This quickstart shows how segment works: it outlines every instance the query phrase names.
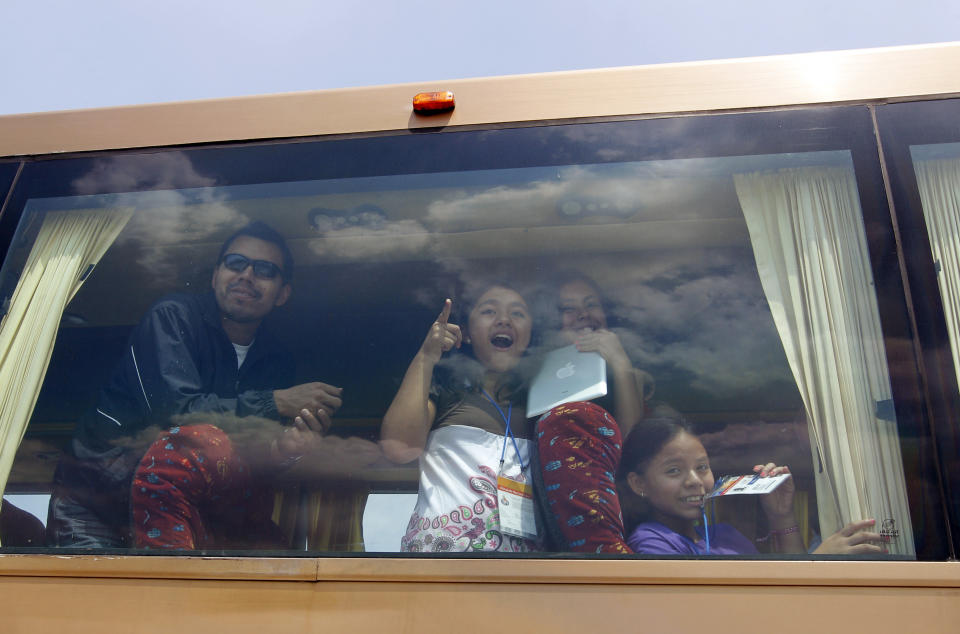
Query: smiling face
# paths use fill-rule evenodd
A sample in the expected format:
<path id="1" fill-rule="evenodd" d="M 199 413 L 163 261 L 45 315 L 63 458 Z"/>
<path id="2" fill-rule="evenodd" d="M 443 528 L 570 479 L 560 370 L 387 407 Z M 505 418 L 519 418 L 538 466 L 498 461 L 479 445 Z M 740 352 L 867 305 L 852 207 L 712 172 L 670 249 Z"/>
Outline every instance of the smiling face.
<path id="1" fill-rule="evenodd" d="M 255 274 L 253 266 L 248 266 L 242 271 L 229 270 L 222 261 L 215 268 L 211 284 L 223 319 L 240 324 L 258 324 L 276 307 L 285 303 L 289 297 L 291 287 L 286 284 L 280 275 L 270 278 L 259 277 Z M 283 256 L 279 247 L 273 243 L 249 236 L 241 235 L 234 240 L 225 251 L 228 254 L 239 254 L 251 260 L 263 260 L 271 262 L 282 270 L 283 264 Z"/>
<path id="2" fill-rule="evenodd" d="M 558 296 L 558 305 L 561 321 L 561 334 L 569 343 L 573 343 L 577 334 L 607 328 L 607 321 L 598 290 L 588 283 L 582 280 L 576 280 L 560 286 Z"/>
<path id="3" fill-rule="evenodd" d="M 504 372 L 514 368 L 530 343 L 532 328 L 532 320 L 525 299 L 515 291 L 501 286 L 493 286 L 485 291 L 471 311 L 468 320 L 467 332 L 476 358 L 486 369 L 497 372 Z"/>
<path id="4" fill-rule="evenodd" d="M 681 431 L 670 439 L 650 461 L 643 473 L 629 472 L 627 478 L 630 488 L 648 503 L 652 511 L 653 519 L 684 535 L 693 536 L 694 522 L 702 516 L 701 507 L 704 495 L 712 490 L 714 481 L 706 451 L 698 439 L 689 433 Z"/>

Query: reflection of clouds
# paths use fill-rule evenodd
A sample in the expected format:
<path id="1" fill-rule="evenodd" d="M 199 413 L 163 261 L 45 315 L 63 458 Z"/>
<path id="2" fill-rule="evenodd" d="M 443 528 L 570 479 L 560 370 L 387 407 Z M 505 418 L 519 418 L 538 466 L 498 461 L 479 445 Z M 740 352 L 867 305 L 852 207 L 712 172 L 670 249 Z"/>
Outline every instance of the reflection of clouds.
<path id="1" fill-rule="evenodd" d="M 327 231 L 324 236 L 312 239 L 308 243 L 309 248 L 317 255 L 323 258 L 351 261 L 372 261 L 422 255 L 423 250 L 429 246 L 431 239 L 429 232 L 416 220 L 385 221 L 377 227 L 359 226 L 349 226 Z"/>
<path id="2" fill-rule="evenodd" d="M 431 260 L 432 275 L 413 291 L 413 299 L 420 305 L 439 311 L 442 307 L 442 301 L 446 296 L 454 300 L 454 315 L 458 315 L 465 302 L 475 299 L 493 283 L 501 283 L 509 286 L 521 294 L 527 302 L 530 308 L 534 308 L 534 292 L 537 284 L 533 279 L 535 272 L 523 263 L 510 260 L 488 260 L 480 261 L 456 257 L 444 257 Z"/>
<path id="3" fill-rule="evenodd" d="M 462 230 L 467 228 L 515 226 L 519 218 L 525 224 L 542 224 L 554 214 L 553 207 L 544 203 L 556 197 L 558 188 L 563 184 L 536 182 L 528 185 L 516 186 L 498 186 L 475 193 L 460 192 L 453 197 L 432 201 L 427 210 L 427 218 L 432 222 L 438 224 L 448 231 Z M 518 210 L 522 210 L 523 214 L 518 214 Z"/>
<path id="4" fill-rule="evenodd" d="M 701 201 L 716 194 L 717 187 L 714 180 L 689 178 L 685 175 L 666 177 L 659 166 L 636 163 L 627 168 L 620 166 L 614 175 L 605 175 L 604 170 L 579 167 L 562 168 L 557 171 L 557 180 L 544 180 L 515 185 L 501 185 L 475 192 L 460 191 L 431 203 L 427 211 L 428 219 L 446 231 L 517 226 L 550 225 L 580 220 L 587 223 L 621 221 L 643 211 L 668 207 L 674 210 L 702 207 Z M 569 219 L 558 212 L 558 204 L 575 200 L 584 210 L 595 209 Z"/>
<path id="5" fill-rule="evenodd" d="M 198 187 L 212 187 L 215 183 L 213 178 L 203 176 L 196 172 L 189 158 L 181 152 L 164 152 L 141 157 L 116 156 L 98 160 L 90 171 L 72 182 L 76 195 L 96 194 L 104 191 L 123 192 L 158 189 Z"/>
<path id="6" fill-rule="evenodd" d="M 624 347 L 640 367 L 671 366 L 691 374 L 690 387 L 723 397 L 738 392 L 759 389 L 773 381 L 793 381 L 752 261 L 728 253 L 674 252 L 646 260 L 643 265 L 624 267 L 607 263 L 607 271 L 596 273 L 615 302 L 617 315 L 631 325 L 631 330 L 618 329 Z"/>
<path id="7" fill-rule="evenodd" d="M 804 447 L 809 447 L 809 441 L 806 424 L 800 419 L 789 423 L 767 423 L 761 422 L 735 423 L 725 426 L 722 431 L 698 434 L 698 437 L 711 454 L 725 452 L 735 453 L 747 447 L 757 446 L 772 451 L 777 447 L 798 445 Z"/>
<path id="8" fill-rule="evenodd" d="M 141 245 L 137 262 L 157 279 L 169 278 L 183 267 L 175 249 L 149 248 L 156 246 L 177 246 L 187 241 L 200 242 L 216 235 L 227 234 L 249 222 L 247 217 L 225 202 L 225 196 L 214 187 L 215 180 L 197 172 L 189 158 L 181 152 L 167 152 L 151 155 L 147 159 L 139 160 L 128 157 L 110 157 L 96 163 L 90 171 L 72 183 L 77 194 L 93 194 L 103 191 L 133 192 L 155 190 L 141 196 L 149 201 L 149 206 L 141 206 L 117 240 L 118 245 L 133 243 Z M 116 194 L 119 201 L 125 194 Z"/>
<path id="9" fill-rule="evenodd" d="M 613 315 L 624 325 L 613 328 L 637 367 L 654 373 L 680 374 L 691 389 L 723 399 L 767 388 L 774 382 L 794 383 L 749 253 L 745 250 L 657 252 L 642 258 L 593 258 L 584 269 L 598 281 L 613 302 Z M 495 261 L 480 267 L 476 261 L 452 258 L 435 262 L 435 281 L 452 281 L 469 297 L 469 289 L 498 278 L 512 283 L 539 317 L 536 326 L 545 352 L 561 344 L 550 330 L 544 330 L 543 310 L 555 311 L 555 305 L 548 300 L 544 308 L 530 283 L 535 271 L 518 271 Z M 438 283 L 421 286 L 412 295 L 415 302 L 439 314 L 443 294 L 451 291 Z M 455 298 L 453 321 L 462 325 L 463 299 Z M 532 356 L 542 352 L 531 347 Z"/>

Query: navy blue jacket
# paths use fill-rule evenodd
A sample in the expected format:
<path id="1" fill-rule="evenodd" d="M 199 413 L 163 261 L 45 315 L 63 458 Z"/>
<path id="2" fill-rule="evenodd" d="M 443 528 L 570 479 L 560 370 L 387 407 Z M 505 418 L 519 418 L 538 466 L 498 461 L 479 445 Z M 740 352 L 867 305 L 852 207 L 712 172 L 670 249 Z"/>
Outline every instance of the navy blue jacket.
<path id="1" fill-rule="evenodd" d="M 75 507 L 79 515 L 95 517 L 125 533 L 130 481 L 142 452 L 130 449 L 129 439 L 148 427 L 169 428 L 171 416 L 195 412 L 235 413 L 238 417 L 254 415 L 274 419 L 279 419 L 272 391 L 291 386 L 293 375 L 292 357 L 284 351 L 266 327 L 260 328 L 242 366 L 238 369 L 236 351 L 222 328 L 219 310 L 212 292 L 202 295 L 172 294 L 155 303 L 131 333 L 123 355 L 107 385 L 102 389 L 97 406 L 79 420 L 69 452 L 57 467 L 54 497 L 66 497 L 70 502 L 57 504 L 53 499 L 48 537 L 58 546 L 84 542 L 81 535 L 64 535 L 82 530 L 70 525 L 71 509 Z"/>

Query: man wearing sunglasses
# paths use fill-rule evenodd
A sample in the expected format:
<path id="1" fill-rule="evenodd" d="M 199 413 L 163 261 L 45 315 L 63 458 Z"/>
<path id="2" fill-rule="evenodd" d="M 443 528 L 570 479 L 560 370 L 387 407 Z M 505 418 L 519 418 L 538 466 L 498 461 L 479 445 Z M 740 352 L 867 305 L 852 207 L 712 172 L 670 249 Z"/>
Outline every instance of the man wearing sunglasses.
<path id="1" fill-rule="evenodd" d="M 268 491 L 252 495 L 253 478 L 270 478 L 318 443 L 341 404 L 341 389 L 318 381 L 292 386 L 293 358 L 281 346 L 263 322 L 272 311 L 289 301 L 293 258 L 281 234 L 258 221 L 239 230 L 223 243 L 211 279 L 212 292 L 202 295 L 174 294 L 157 301 L 131 333 L 125 354 L 100 396 L 97 407 L 79 421 L 70 454 L 58 465 L 55 492 L 51 500 L 47 539 L 56 546 L 83 548 L 241 546 L 243 541 L 220 544 L 210 518 L 192 517 L 179 522 L 175 516 L 162 517 L 171 507 L 183 517 L 187 507 L 212 508 L 207 496 L 217 498 L 222 507 L 211 512 L 234 516 L 225 529 L 243 528 L 249 534 L 263 528 L 248 544 L 263 547 L 271 541 L 269 511 L 264 512 Z M 375 444 L 360 449 L 375 458 Z M 177 503 L 158 506 L 154 500 L 163 498 Z M 131 517 L 136 538 L 131 545 Z M 233 503 L 234 492 L 245 500 Z"/>

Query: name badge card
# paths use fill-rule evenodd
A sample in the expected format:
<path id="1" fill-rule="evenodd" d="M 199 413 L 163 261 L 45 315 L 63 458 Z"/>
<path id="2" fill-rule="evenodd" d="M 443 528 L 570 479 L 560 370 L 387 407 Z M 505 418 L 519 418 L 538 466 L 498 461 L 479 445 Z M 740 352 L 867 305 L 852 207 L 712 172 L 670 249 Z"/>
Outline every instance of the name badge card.
<path id="1" fill-rule="evenodd" d="M 498 478 L 498 497 L 501 529 L 504 533 L 521 538 L 535 539 L 538 535 L 536 524 L 532 486 L 528 483 L 500 474 Z"/>
<path id="2" fill-rule="evenodd" d="M 718 480 L 712 492 L 706 496 L 707 499 L 720 496 L 744 494 L 766 494 L 771 492 L 781 485 L 792 474 L 787 473 L 779 475 L 764 477 L 757 475 L 725 476 Z"/>

